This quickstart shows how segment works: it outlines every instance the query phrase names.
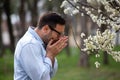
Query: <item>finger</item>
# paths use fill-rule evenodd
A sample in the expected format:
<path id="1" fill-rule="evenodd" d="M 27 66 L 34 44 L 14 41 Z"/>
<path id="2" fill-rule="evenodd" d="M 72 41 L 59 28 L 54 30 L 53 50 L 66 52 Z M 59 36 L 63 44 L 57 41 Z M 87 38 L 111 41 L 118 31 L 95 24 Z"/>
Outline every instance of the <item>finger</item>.
<path id="1" fill-rule="evenodd" d="M 69 38 L 65 38 L 63 41 L 63 43 L 67 43 L 68 39 Z"/>
<path id="2" fill-rule="evenodd" d="M 67 40 L 68 40 L 68 36 L 65 36 L 60 39 Z"/>
<path id="3" fill-rule="evenodd" d="M 61 38 L 56 42 L 52 45 L 55 46 L 60 47 L 60 46 L 68 41 L 68 37 L 63 37 Z"/>
<path id="4" fill-rule="evenodd" d="M 48 44 L 49 45 L 51 45 L 53 41 L 53 39 L 51 39 Z"/>
<path id="5" fill-rule="evenodd" d="M 64 39 L 68 39 L 68 36 L 63 36 Z"/>
<path id="6" fill-rule="evenodd" d="M 69 40 L 65 38 L 61 38 L 61 39 L 57 45 L 58 45 L 58 47 L 62 46 Z"/>
<path id="7" fill-rule="evenodd" d="M 58 39 L 64 39 L 69 37 L 67 36 L 63 36 Z"/>
<path id="8" fill-rule="evenodd" d="M 60 43 L 61 45 L 62 39 L 59 39 L 58 41 L 53 44 L 53 46 L 58 46 Z"/>
<path id="9" fill-rule="evenodd" d="M 67 43 L 65 43 L 65 44 L 59 47 L 59 51 L 63 50 L 67 45 Z"/>
<path id="10" fill-rule="evenodd" d="M 63 37 L 67 39 L 68 39 L 68 36 Z"/>

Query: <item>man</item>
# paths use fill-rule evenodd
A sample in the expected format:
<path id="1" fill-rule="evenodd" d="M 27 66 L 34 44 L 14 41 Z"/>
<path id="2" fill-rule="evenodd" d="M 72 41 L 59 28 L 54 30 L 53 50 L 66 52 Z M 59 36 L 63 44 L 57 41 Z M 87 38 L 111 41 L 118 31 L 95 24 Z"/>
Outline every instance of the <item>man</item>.
<path id="1" fill-rule="evenodd" d="M 64 36 L 65 20 L 59 15 L 55 13 L 46 13 L 48 14 L 44 14 L 39 20 L 36 28 L 29 27 L 28 31 L 25 34 L 19 41 L 17 44 L 14 57 L 14 80 L 50 80 L 50 78 L 54 76 L 57 70 L 57 59 L 55 58 L 64 47 L 66 47 L 68 39 L 68 37 L 66 36 Z"/>

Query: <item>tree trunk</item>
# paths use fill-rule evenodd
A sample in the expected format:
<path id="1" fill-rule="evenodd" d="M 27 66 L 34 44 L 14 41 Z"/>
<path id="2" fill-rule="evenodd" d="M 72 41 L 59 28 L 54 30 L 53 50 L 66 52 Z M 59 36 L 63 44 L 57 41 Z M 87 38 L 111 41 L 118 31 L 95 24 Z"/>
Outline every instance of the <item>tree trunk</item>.
<path id="1" fill-rule="evenodd" d="M 31 17 L 32 20 L 31 21 L 32 26 L 35 27 L 37 26 L 37 22 L 39 18 L 38 15 L 38 7 L 37 6 L 38 0 L 30 0 L 32 1 L 27 1 L 28 7 L 31 14 L 32 19 Z"/>
<path id="2" fill-rule="evenodd" d="M 5 0 L 4 5 L 5 15 L 6 13 L 7 17 L 8 29 L 10 37 L 10 47 L 12 51 L 13 52 L 14 52 L 15 46 L 14 38 L 13 33 L 13 29 L 10 17 L 11 14 L 10 9 L 10 0 Z"/>
<path id="3" fill-rule="evenodd" d="M 38 11 L 37 4 L 38 0 L 34 0 L 33 6 L 31 10 L 32 21 L 31 22 L 34 27 L 38 26 L 37 25 L 38 15 L 37 9 Z"/>
<path id="4" fill-rule="evenodd" d="M 25 25 L 26 27 L 25 22 L 26 24 L 25 19 L 25 0 L 20 0 L 20 7 L 19 11 L 20 21 L 20 25 L 19 38 L 21 38 L 25 32 Z"/>
<path id="5" fill-rule="evenodd" d="M 119 30 L 116 34 L 116 36 L 115 45 L 118 46 L 119 44 Z"/>
<path id="6" fill-rule="evenodd" d="M 103 54 L 104 54 L 103 59 L 103 63 L 107 65 L 108 63 L 109 65 L 108 56 L 108 55 L 106 51 L 104 51 Z M 100 28 L 100 31 L 103 32 L 107 29 L 107 26 L 104 24 L 102 24 Z M 105 10 L 103 5 L 102 4 L 100 8 L 104 13 Z"/>
<path id="7" fill-rule="evenodd" d="M 3 55 L 3 49 L 2 36 L 2 32 L 1 23 L 2 17 L 1 19 L 2 12 L 1 8 L 2 9 L 0 6 L 0 57 L 4 56 Z"/>
<path id="8" fill-rule="evenodd" d="M 103 62 L 105 65 L 109 64 L 108 55 L 106 51 L 103 51 Z M 106 25 L 102 24 L 100 28 L 100 31 L 102 32 L 106 31 L 104 30 L 107 29 Z"/>
<path id="9" fill-rule="evenodd" d="M 89 67 L 89 58 L 87 52 L 81 51 L 80 54 L 80 66 L 83 67 Z M 81 16 L 80 21 L 81 19 L 81 32 L 85 33 L 86 37 L 88 36 L 88 32 L 87 27 L 88 20 L 87 16 Z M 84 38 L 79 41 L 81 41 L 80 44 L 81 49 L 82 49 L 86 46 L 82 45 L 84 44 L 83 40 L 86 38 Z M 82 0 L 82 2 L 86 2 L 86 0 Z"/>
<path id="10" fill-rule="evenodd" d="M 106 51 L 104 51 L 103 63 L 103 64 L 108 65 L 109 63 L 108 59 L 108 55 Z"/>
<path id="11" fill-rule="evenodd" d="M 89 67 L 89 58 L 87 52 L 81 51 L 80 54 L 80 66 L 85 67 Z M 87 16 L 81 16 L 81 32 L 85 33 L 86 34 L 86 38 L 88 34 L 87 26 L 88 20 Z M 83 39 L 84 41 L 84 39 L 85 38 L 81 39 L 81 43 L 80 46 L 82 50 L 84 47 L 83 43 L 84 45 Z"/>

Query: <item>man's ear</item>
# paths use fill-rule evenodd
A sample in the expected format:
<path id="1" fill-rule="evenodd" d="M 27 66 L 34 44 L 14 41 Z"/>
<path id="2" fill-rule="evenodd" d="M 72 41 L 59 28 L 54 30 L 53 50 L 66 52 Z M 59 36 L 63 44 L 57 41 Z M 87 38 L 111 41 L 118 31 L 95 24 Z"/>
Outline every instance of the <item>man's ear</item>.
<path id="1" fill-rule="evenodd" d="M 50 30 L 48 25 L 46 25 L 42 28 L 45 33 L 49 32 L 49 30 Z"/>

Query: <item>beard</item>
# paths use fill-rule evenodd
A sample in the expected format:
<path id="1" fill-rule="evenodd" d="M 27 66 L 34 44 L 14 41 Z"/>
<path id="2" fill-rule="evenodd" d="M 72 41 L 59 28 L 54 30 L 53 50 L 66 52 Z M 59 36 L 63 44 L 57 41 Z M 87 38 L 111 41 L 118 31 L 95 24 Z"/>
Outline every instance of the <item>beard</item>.
<path id="1" fill-rule="evenodd" d="M 51 40 L 50 36 L 47 35 L 43 37 L 44 44 L 47 45 L 48 45 L 49 41 Z"/>
<path id="2" fill-rule="evenodd" d="M 59 39 L 57 38 L 52 37 L 52 32 L 48 33 L 50 34 L 44 35 L 43 40 L 45 45 L 47 46 L 50 40 L 52 39 L 53 40 L 51 45 L 57 42 Z"/>

